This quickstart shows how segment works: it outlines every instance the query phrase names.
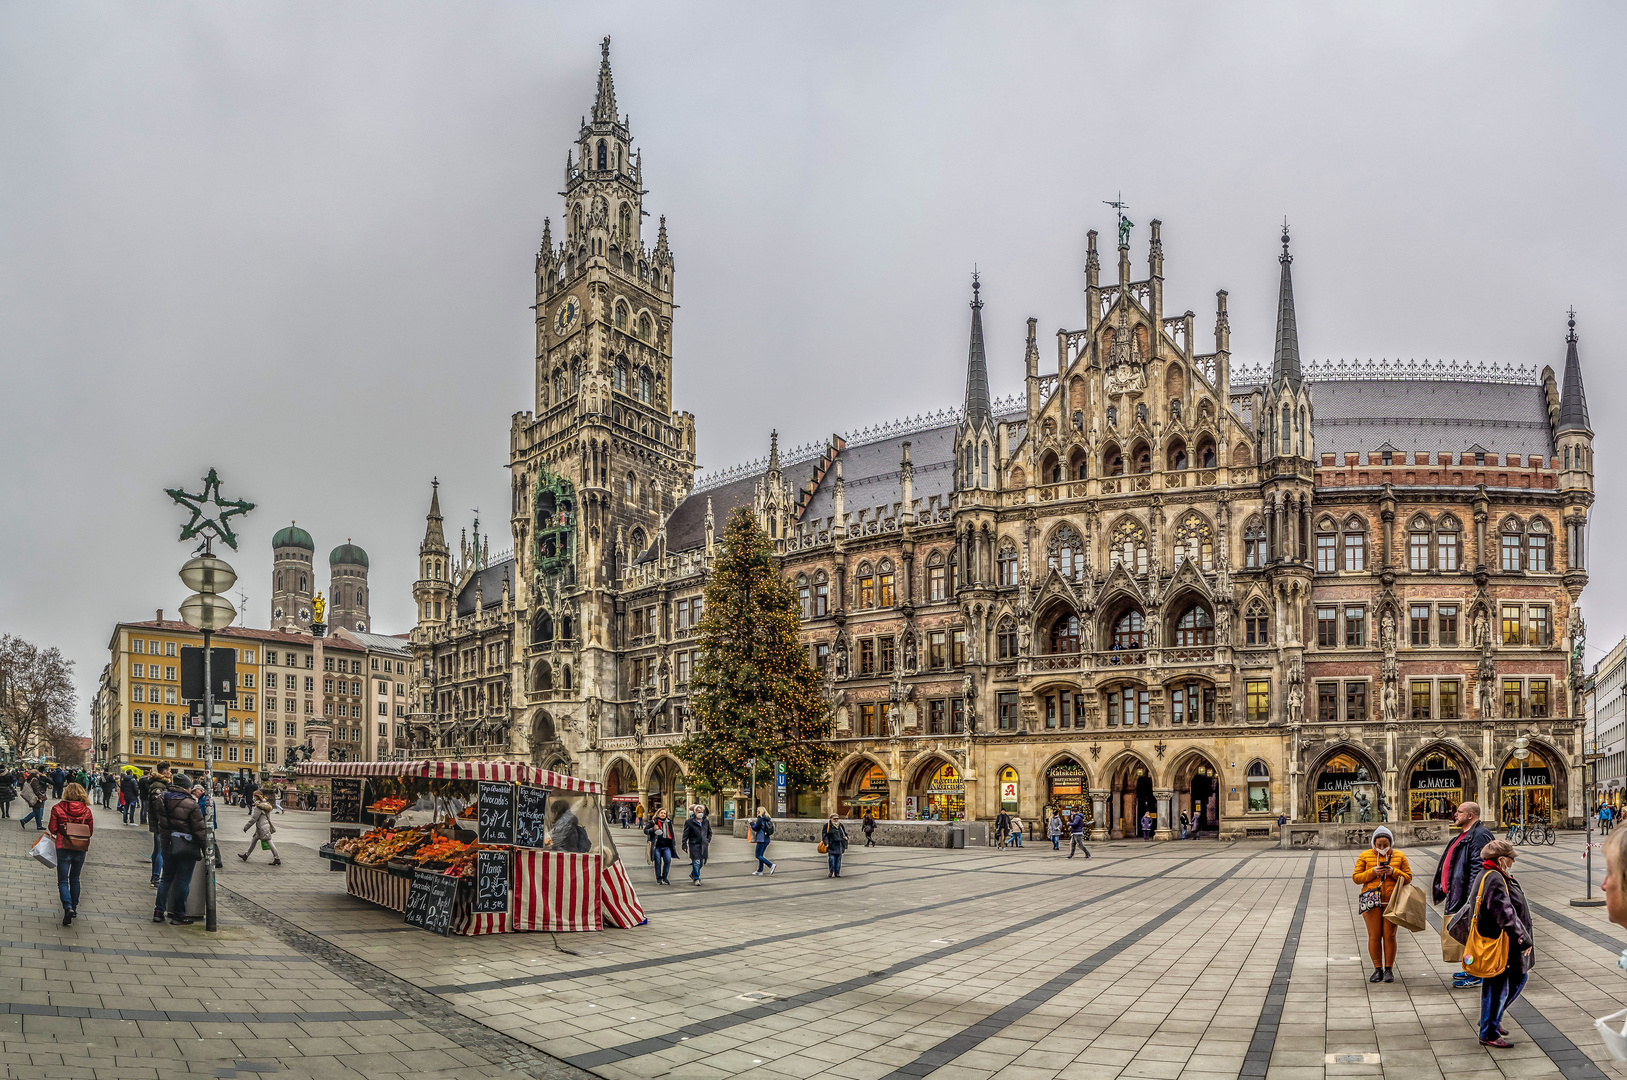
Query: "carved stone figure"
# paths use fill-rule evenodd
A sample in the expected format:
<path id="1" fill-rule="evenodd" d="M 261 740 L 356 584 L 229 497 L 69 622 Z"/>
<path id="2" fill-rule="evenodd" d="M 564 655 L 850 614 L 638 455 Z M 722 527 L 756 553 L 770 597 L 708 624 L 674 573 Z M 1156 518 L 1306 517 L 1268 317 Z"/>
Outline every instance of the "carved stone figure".
<path id="1" fill-rule="evenodd" d="M 1477 610 L 1473 623 L 1472 638 L 1473 646 L 1477 649 L 1486 649 L 1489 645 L 1489 621 L 1484 608 Z"/>
<path id="2" fill-rule="evenodd" d="M 1300 723 L 1303 718 L 1304 692 L 1302 683 L 1290 683 L 1287 691 L 1288 717 L 1290 723 Z"/>
<path id="3" fill-rule="evenodd" d="M 889 736 L 893 739 L 902 738 L 904 730 L 903 714 L 897 702 L 889 702 L 887 709 L 887 717 Z"/>
<path id="4" fill-rule="evenodd" d="M 1389 724 L 1397 721 L 1397 690 L 1395 680 L 1385 678 L 1382 682 L 1382 706 L 1384 721 Z"/>
<path id="5" fill-rule="evenodd" d="M 915 634 L 913 628 L 905 632 L 903 649 L 904 669 L 907 673 L 915 673 L 917 669 L 917 648 Z"/>
<path id="6" fill-rule="evenodd" d="M 833 663 L 836 680 L 846 680 L 849 675 L 849 660 L 847 643 L 845 635 L 839 635 L 836 642 L 835 655 Z"/>
<path id="7" fill-rule="evenodd" d="M 1216 646 L 1230 647 L 1232 640 L 1232 613 L 1228 604 L 1222 604 L 1217 607 L 1215 623 Z"/>
<path id="8" fill-rule="evenodd" d="M 1394 616 L 1387 610 L 1382 617 L 1380 629 L 1380 644 L 1382 649 L 1387 652 L 1393 652 L 1396 647 L 1396 628 Z"/>
<path id="9" fill-rule="evenodd" d="M 1024 618 L 1020 618 L 1017 625 L 1018 641 L 1018 656 L 1026 656 L 1030 654 L 1031 638 L 1032 632 L 1028 620 Z"/>

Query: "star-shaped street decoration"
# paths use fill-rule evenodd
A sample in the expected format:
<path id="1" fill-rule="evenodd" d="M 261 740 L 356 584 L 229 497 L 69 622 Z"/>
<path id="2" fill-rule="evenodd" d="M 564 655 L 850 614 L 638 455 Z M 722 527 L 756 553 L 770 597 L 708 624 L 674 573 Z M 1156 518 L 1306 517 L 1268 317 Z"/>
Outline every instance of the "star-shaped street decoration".
<path id="1" fill-rule="evenodd" d="M 184 541 L 200 535 L 203 539 L 195 554 L 203 554 L 209 550 L 213 539 L 217 538 L 235 551 L 237 547 L 237 537 L 227 522 L 232 516 L 243 514 L 255 508 L 255 504 L 241 500 L 227 500 L 220 497 L 220 483 L 216 470 L 212 468 L 204 479 L 203 491 L 199 494 L 189 494 L 180 488 L 164 490 L 174 502 L 191 510 L 192 518 L 182 527 L 180 539 Z"/>

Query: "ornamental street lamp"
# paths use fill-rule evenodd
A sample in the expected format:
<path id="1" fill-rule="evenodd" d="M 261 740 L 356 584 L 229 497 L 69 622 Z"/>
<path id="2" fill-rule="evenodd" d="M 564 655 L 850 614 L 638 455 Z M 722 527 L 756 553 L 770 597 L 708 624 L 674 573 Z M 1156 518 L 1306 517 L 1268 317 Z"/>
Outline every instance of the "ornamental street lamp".
<path id="1" fill-rule="evenodd" d="M 193 558 L 183 565 L 180 574 L 183 584 L 194 592 L 180 606 L 182 620 L 203 633 L 203 719 L 206 792 L 213 792 L 213 748 L 214 688 L 211 661 L 211 634 L 229 626 L 238 613 L 222 594 L 236 582 L 236 573 L 229 564 L 213 555 L 212 543 L 217 538 L 235 551 L 237 547 L 236 535 L 229 525 L 229 518 L 252 511 L 254 504 L 239 500 L 224 500 L 220 495 L 220 483 L 216 470 L 211 468 L 204 480 L 202 492 L 193 496 L 182 489 L 164 489 L 174 502 L 191 510 L 192 519 L 181 528 L 181 541 L 202 538 Z M 217 903 L 213 859 L 216 840 L 210 817 L 205 817 L 206 842 L 204 851 L 206 931 L 217 931 Z"/>

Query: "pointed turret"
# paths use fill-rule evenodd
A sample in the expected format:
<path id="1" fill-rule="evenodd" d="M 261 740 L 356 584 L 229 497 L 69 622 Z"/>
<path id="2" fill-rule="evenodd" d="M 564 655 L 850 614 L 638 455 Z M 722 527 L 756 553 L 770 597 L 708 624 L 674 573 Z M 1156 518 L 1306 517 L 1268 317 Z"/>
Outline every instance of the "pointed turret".
<path id="1" fill-rule="evenodd" d="M 1285 223 L 1282 235 L 1282 253 L 1279 258 L 1281 269 L 1278 316 L 1271 379 L 1273 388 L 1285 379 L 1292 389 L 1297 391 L 1302 380 L 1291 274 L 1292 257 L 1289 252 L 1289 231 Z"/>
<path id="2" fill-rule="evenodd" d="M 980 279 L 974 270 L 972 313 L 965 402 L 965 425 L 967 430 L 974 431 L 986 425 L 992 417 L 983 331 L 981 320 Z"/>
<path id="3" fill-rule="evenodd" d="M 601 63 L 596 96 L 591 116 L 595 122 L 616 122 L 618 118 L 613 81 L 609 58 L 610 37 L 606 35 L 601 44 Z"/>
<path id="4" fill-rule="evenodd" d="M 1556 433 L 1561 434 L 1572 431 L 1584 431 L 1591 434 L 1591 430 L 1584 390 L 1577 345 L 1578 340 L 1573 309 L 1568 318 L 1567 352 L 1562 384 L 1560 407 L 1558 413 Z"/>
<path id="5" fill-rule="evenodd" d="M 433 478 L 432 483 L 432 498 L 430 510 L 426 518 L 427 524 L 423 547 L 427 549 L 432 547 L 444 551 L 446 546 L 443 529 L 443 521 L 438 501 L 438 478 Z"/>

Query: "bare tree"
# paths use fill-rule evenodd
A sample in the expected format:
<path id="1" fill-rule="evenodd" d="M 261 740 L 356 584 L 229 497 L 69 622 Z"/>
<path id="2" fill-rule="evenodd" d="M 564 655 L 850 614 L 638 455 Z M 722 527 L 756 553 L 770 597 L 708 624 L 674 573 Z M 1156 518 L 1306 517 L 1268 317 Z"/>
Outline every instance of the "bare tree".
<path id="1" fill-rule="evenodd" d="M 71 737 L 76 703 L 76 693 L 72 679 L 73 662 L 64 658 L 58 648 L 41 649 L 32 643 L 12 635 L 0 635 L 0 741 L 13 756 L 28 756 L 54 748 L 52 744 L 65 734 Z"/>

